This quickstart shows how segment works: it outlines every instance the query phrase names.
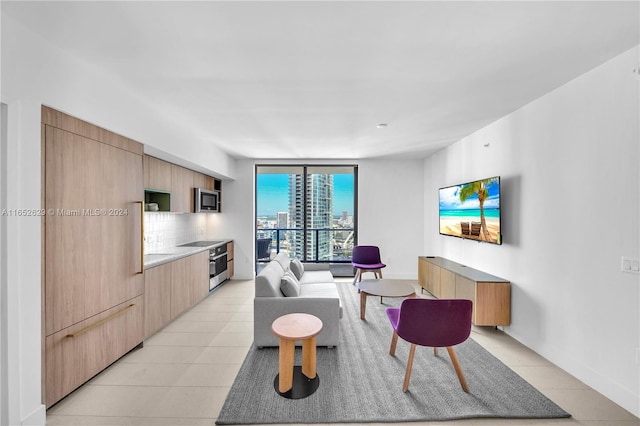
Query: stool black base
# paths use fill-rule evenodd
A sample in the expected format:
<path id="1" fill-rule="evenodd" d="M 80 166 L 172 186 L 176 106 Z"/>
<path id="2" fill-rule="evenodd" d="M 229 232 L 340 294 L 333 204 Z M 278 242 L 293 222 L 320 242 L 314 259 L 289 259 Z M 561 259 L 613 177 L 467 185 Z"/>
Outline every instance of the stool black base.
<path id="1" fill-rule="evenodd" d="M 301 366 L 294 366 L 293 375 L 293 385 L 291 389 L 285 392 L 279 392 L 279 374 L 275 376 L 274 385 L 275 391 L 284 398 L 293 399 L 301 399 L 311 395 L 319 388 L 319 378 L 317 373 L 315 379 L 310 379 L 303 374 Z"/>

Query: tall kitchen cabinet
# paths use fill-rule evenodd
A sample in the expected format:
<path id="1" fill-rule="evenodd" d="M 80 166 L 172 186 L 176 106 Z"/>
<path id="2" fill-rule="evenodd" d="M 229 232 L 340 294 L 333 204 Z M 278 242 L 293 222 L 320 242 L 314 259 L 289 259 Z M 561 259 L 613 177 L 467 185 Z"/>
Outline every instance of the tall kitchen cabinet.
<path id="1" fill-rule="evenodd" d="M 52 405 L 143 341 L 144 296 L 142 222 L 143 171 L 142 164 L 143 145 L 57 111 L 42 106 L 43 168 L 43 204 L 46 214 L 43 219 L 44 236 L 43 251 L 43 341 L 44 349 L 43 400 L 48 407 Z"/>

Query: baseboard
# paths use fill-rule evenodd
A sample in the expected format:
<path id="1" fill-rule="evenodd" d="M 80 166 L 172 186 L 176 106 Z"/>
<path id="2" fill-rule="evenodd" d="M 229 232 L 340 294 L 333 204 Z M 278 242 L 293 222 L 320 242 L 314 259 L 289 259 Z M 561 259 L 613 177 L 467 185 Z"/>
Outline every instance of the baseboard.
<path id="1" fill-rule="evenodd" d="M 46 409 L 45 405 L 41 405 L 21 421 L 21 426 L 45 426 L 46 422 Z"/>

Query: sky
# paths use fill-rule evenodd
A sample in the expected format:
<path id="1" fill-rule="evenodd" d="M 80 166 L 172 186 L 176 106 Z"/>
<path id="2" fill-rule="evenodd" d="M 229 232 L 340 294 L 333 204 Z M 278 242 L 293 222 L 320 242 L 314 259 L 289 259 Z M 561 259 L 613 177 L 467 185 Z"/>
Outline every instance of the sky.
<path id="1" fill-rule="evenodd" d="M 257 179 L 257 216 L 270 216 L 282 211 L 288 211 L 289 174 L 258 174 Z M 334 174 L 334 202 L 333 215 L 337 216 L 341 215 L 343 211 L 347 211 L 349 215 L 353 215 L 354 189 L 354 182 L 353 175 L 343 174 Z"/>
<path id="2" fill-rule="evenodd" d="M 439 201 L 441 210 L 475 209 L 479 208 L 479 203 L 477 194 L 474 194 L 466 200 L 464 204 L 460 203 L 459 192 L 463 186 L 462 184 L 446 188 L 439 189 Z M 500 207 L 499 195 L 500 196 L 499 182 L 493 182 L 487 186 L 489 196 L 484 203 L 484 208 L 490 209 Z"/>

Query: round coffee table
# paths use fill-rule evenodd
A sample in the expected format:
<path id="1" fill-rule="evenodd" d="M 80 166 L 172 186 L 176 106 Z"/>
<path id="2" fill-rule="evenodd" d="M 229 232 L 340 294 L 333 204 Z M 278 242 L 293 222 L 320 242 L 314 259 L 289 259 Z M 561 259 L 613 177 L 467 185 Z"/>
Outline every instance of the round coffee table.
<path id="1" fill-rule="evenodd" d="M 302 313 L 292 313 L 277 318 L 272 324 L 272 332 L 279 337 L 279 372 L 274 381 L 274 387 L 281 396 L 292 399 L 298 399 L 306 397 L 314 393 L 319 388 L 319 379 L 316 373 L 316 336 L 322 330 L 323 324 L 321 320 L 313 315 Z M 302 340 L 302 366 L 294 366 L 295 340 Z"/>
<path id="2" fill-rule="evenodd" d="M 373 295 L 383 297 L 416 297 L 415 291 L 414 287 L 401 280 L 387 279 L 367 279 L 359 282 L 358 286 L 360 293 L 360 316 L 361 320 L 365 320 L 366 302 L 367 295 Z"/>

